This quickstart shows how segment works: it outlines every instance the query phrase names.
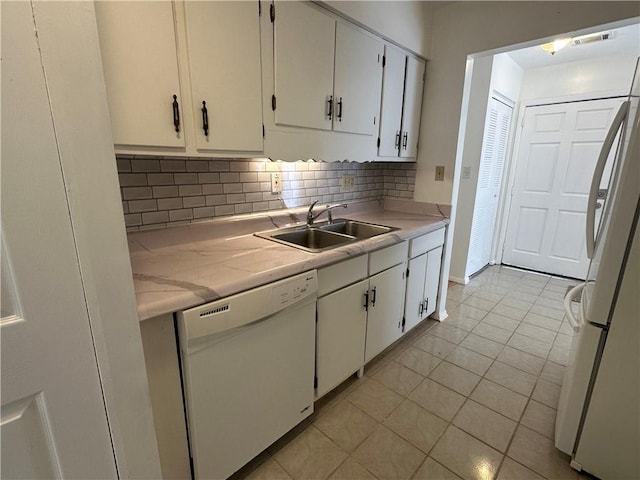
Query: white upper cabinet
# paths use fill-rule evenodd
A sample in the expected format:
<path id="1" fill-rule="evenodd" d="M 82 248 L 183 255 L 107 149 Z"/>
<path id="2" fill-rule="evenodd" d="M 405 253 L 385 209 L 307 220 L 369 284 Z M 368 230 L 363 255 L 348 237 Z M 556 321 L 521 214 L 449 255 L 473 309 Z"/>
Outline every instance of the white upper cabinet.
<path id="1" fill-rule="evenodd" d="M 416 159 L 417 151 L 425 71 L 425 62 L 415 58 L 390 45 L 386 45 L 383 81 L 378 153 L 379 157 L 396 157 Z"/>
<path id="2" fill-rule="evenodd" d="M 97 1 L 95 6 L 108 99 L 113 138 L 115 145 L 137 146 L 185 147 L 185 140 L 182 128 L 182 99 L 179 76 L 173 6 L 172 2 L 161 1 L 151 2 L 127 2 Z"/>
<path id="3" fill-rule="evenodd" d="M 274 87 L 276 100 L 275 123 L 280 125 L 295 126 L 327 130 L 331 130 L 330 102 L 333 92 L 333 72 L 335 40 L 335 20 L 317 9 L 295 1 L 283 1 L 276 4 L 276 19 L 274 23 Z"/>
<path id="4" fill-rule="evenodd" d="M 403 99 L 406 61 L 406 55 L 398 49 L 388 45 L 385 45 L 385 60 L 383 78 L 379 136 L 380 142 L 378 149 L 378 155 L 382 157 L 397 157 L 399 153 L 401 134 L 402 110 Z"/>
<path id="5" fill-rule="evenodd" d="M 333 130 L 342 132 L 369 135 L 374 136 L 377 131 L 377 117 L 379 110 L 383 48 L 384 44 L 380 40 L 338 21 L 336 30 L 335 72 Z"/>
<path id="6" fill-rule="evenodd" d="M 275 4 L 274 39 L 274 73 L 275 123 L 279 125 L 327 130 L 375 136 L 377 130 L 377 117 L 379 109 L 383 44 L 381 40 L 356 28 L 336 20 L 315 7 L 300 2 L 286 1 Z"/>
<path id="7" fill-rule="evenodd" d="M 402 135 L 400 156 L 407 158 L 415 158 L 417 154 L 420 121 L 424 83 L 425 67 L 425 63 L 421 60 L 411 57 L 407 57 L 407 62 L 405 80 L 405 89 L 402 120 Z"/>
<path id="8" fill-rule="evenodd" d="M 187 1 L 185 5 L 185 12 L 192 105 L 196 134 L 196 147 L 200 150 L 259 151 L 263 149 L 262 126 L 260 32 L 258 2 L 205 1 L 207 2 Z"/>

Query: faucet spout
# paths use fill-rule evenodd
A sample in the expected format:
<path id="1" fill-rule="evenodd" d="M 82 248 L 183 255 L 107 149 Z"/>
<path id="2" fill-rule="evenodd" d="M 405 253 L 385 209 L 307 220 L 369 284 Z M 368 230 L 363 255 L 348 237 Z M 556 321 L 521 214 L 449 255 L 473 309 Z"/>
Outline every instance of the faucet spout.
<path id="1" fill-rule="evenodd" d="M 316 200 L 309 208 L 307 215 L 307 225 L 311 225 L 314 223 L 315 219 L 325 212 L 327 212 L 329 220 L 329 224 L 333 222 L 332 213 L 332 209 L 340 207 L 347 208 L 349 204 L 343 203 L 331 205 L 326 205 L 324 209 L 314 215 L 313 208 L 317 202 Z"/>

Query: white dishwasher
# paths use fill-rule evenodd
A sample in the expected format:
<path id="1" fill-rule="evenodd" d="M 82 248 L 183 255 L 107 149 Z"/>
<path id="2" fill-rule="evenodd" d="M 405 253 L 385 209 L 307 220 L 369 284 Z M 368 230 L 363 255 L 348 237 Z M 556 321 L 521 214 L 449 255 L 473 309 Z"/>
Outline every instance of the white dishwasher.
<path id="1" fill-rule="evenodd" d="M 317 293 L 317 272 L 314 270 L 179 313 L 177 319 L 188 427 L 190 452 L 193 462 L 193 474 L 196 479 L 226 479 L 285 433 L 313 412 L 315 355 L 315 317 Z"/>

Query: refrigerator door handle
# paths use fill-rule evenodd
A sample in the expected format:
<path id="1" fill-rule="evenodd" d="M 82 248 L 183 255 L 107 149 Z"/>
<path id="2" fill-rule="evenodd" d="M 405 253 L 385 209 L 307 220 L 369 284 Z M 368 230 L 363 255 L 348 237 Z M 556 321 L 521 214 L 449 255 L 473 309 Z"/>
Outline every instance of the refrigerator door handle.
<path id="1" fill-rule="evenodd" d="M 576 332 L 578 332 L 580 327 L 580 323 L 574 314 L 571 305 L 572 301 L 576 298 L 580 298 L 585 285 L 586 284 L 582 283 L 569 290 L 565 296 L 564 301 L 564 307 L 566 316 L 572 328 Z"/>
<path id="2" fill-rule="evenodd" d="M 616 136 L 626 116 L 630 102 L 627 100 L 621 104 L 619 109 L 606 136 L 595 167 L 589 194 L 588 201 L 586 219 L 586 251 L 588 259 L 592 259 L 595 251 L 596 236 L 595 225 L 595 216 L 597 207 L 598 193 L 600 189 L 600 184 L 605 167 L 607 159 L 612 148 Z"/>

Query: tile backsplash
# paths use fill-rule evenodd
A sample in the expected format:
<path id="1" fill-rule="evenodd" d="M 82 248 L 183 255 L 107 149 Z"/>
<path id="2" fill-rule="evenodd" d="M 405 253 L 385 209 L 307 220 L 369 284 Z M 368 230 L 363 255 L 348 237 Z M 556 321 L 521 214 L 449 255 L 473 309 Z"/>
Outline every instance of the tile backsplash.
<path id="1" fill-rule="evenodd" d="M 370 163 L 297 161 L 293 162 L 271 161 L 267 159 L 216 159 L 149 157 L 117 155 L 117 163 L 126 227 L 130 231 L 188 223 L 221 216 L 305 206 L 318 199 L 321 203 L 375 199 L 381 197 L 413 199 L 415 181 L 415 163 L 374 162 Z M 281 172 L 283 191 L 279 194 L 271 194 L 271 172 Z M 342 180 L 345 175 L 353 175 L 355 182 L 353 186 L 342 188 Z"/>

